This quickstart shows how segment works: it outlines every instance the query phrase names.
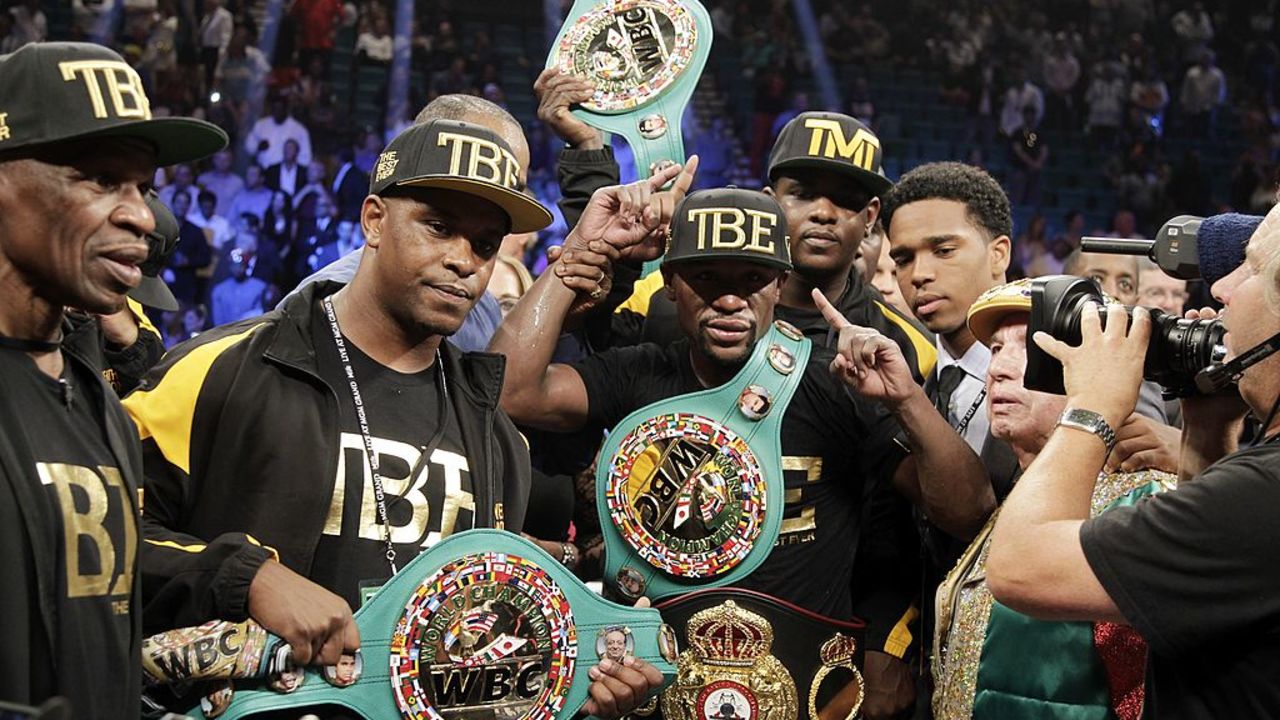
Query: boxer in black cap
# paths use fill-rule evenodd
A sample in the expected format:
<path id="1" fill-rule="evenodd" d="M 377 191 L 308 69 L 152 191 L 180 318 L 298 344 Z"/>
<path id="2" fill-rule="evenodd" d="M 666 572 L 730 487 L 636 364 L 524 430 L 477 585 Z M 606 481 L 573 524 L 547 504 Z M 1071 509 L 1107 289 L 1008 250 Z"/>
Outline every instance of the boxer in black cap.
<path id="1" fill-rule="evenodd" d="M 504 321 L 489 349 L 508 355 L 502 407 L 518 422 L 554 431 L 612 427 L 631 411 L 658 400 L 726 383 L 747 362 L 759 337 L 768 329 L 791 266 L 784 211 L 773 198 L 760 192 L 736 189 L 709 190 L 691 194 L 672 211 L 671 206 L 692 183 L 690 169 L 670 168 L 641 183 L 598 190 L 566 244 L 563 257 L 536 283 Z M 913 498 L 932 477 L 976 485 L 986 480 L 977 458 L 934 411 L 896 345 L 874 331 L 853 327 L 824 299 L 814 301 L 836 327 L 838 353 L 815 347 L 795 396 L 785 410 L 781 438 L 783 456 L 811 459 L 808 467 L 786 474 L 788 502 L 783 517 L 812 517 L 811 536 L 800 542 L 781 542 L 744 584 L 837 620 L 852 615 L 851 576 L 864 494 L 877 484 L 891 482 Z M 670 245 L 663 260 L 664 294 L 674 302 L 683 338 L 669 345 L 645 344 L 608 350 L 573 366 L 551 363 L 552 351 L 566 315 L 579 293 L 589 294 L 601 272 L 609 273 L 614 262 L 652 258 L 651 232 L 672 216 Z M 900 424 L 907 428 L 911 458 L 893 441 Z M 947 503 L 935 486 L 926 487 L 925 499 Z M 827 366 L 837 369 L 843 385 L 835 380 Z M 672 191 L 656 190 L 674 178 Z"/>
<path id="2" fill-rule="evenodd" d="M 360 217 L 367 245 L 351 283 L 316 282 L 270 313 L 209 331 L 173 349 L 125 404 L 140 430 L 148 469 L 146 519 L 157 543 L 143 561 L 147 576 L 183 584 L 186 590 L 148 599 L 147 622 L 155 630 L 250 617 L 289 642 L 297 663 L 332 665 L 361 646 L 353 616 L 364 590 L 381 584 L 420 552 L 451 533 L 478 527 L 522 529 L 530 485 L 527 449 L 509 418 L 497 407 L 503 372 L 503 358 L 461 352 L 443 340 L 456 331 L 487 286 L 502 238 L 510 232 L 534 232 L 549 224 L 552 216 L 535 200 L 516 189 L 522 171 L 509 145 L 490 129 L 464 122 L 436 119 L 410 127 L 390 143 L 376 161 Z M 656 669 L 638 660 L 633 664 L 604 663 L 590 671 L 593 682 L 586 712 L 607 718 L 627 712 L 662 680 Z"/>
<path id="3" fill-rule="evenodd" d="M 143 198 L 157 166 L 197 159 L 224 147 L 227 135 L 211 124 L 183 118 L 153 119 L 139 75 L 115 53 L 99 45 L 40 42 L 0 57 L 0 425 L 0 547 L 5 548 L 0 591 L 0 700 L 34 705 L 59 695 L 71 702 L 69 717 L 116 719 L 139 715 L 141 622 L 138 523 L 141 462 L 133 429 L 96 367 L 80 353 L 59 345 L 66 306 L 97 314 L 112 314 L 124 306 L 126 293 L 138 286 L 155 221 Z"/>

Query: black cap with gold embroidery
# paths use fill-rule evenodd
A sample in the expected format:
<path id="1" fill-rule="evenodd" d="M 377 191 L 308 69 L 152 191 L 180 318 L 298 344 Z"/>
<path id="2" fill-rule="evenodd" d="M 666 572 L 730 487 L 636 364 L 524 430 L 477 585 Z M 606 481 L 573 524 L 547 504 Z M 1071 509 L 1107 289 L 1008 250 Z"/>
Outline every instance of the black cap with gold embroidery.
<path id="1" fill-rule="evenodd" d="M 874 196 L 879 196 L 892 187 L 892 182 L 882 173 L 882 148 L 878 137 L 859 120 L 844 114 L 814 111 L 800 114 L 786 124 L 780 133 L 770 155 L 768 175 L 772 183 L 782 171 L 791 168 L 807 168 L 827 170 L 847 175 Z"/>
<path id="2" fill-rule="evenodd" d="M 474 124 L 453 120 L 436 119 L 409 127 L 392 140 L 378 158 L 370 176 L 370 194 L 379 195 L 394 187 L 424 187 L 448 189 L 477 196 L 498 205 L 510 218 L 510 233 L 539 231 L 551 224 L 552 216 L 540 203 L 517 189 L 520 167 L 507 143 L 489 129 Z"/>
<path id="3" fill-rule="evenodd" d="M 733 259 L 749 261 L 787 270 L 791 269 L 786 217 L 777 201 L 771 196 L 758 191 L 730 187 L 697 191 L 686 196 L 677 207 L 672 218 L 670 241 L 662 262 L 664 266 L 685 261 L 712 259 Z"/>
<path id="4" fill-rule="evenodd" d="M 215 125 L 191 118 L 153 118 L 140 76 L 115 51 L 92 43 L 55 42 L 29 44 L 0 58 L 0 153 L 74 139 L 97 137 L 136 137 L 156 147 L 156 165 L 164 166 L 206 157 L 227 145 L 227 134 Z"/>

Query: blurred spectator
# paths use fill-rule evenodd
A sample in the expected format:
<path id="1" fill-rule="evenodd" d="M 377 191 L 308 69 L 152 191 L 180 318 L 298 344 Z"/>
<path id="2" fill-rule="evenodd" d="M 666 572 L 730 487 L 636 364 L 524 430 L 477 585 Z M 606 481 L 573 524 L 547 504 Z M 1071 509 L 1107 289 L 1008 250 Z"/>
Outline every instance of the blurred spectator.
<path id="1" fill-rule="evenodd" d="M 178 301 L 188 305 L 203 301 L 206 288 L 202 272 L 213 262 L 213 255 L 204 232 L 188 219 L 192 206 L 189 195 L 182 193 L 175 196 L 175 202 L 170 207 L 179 222 L 179 240 L 165 272 L 165 279 Z"/>
<path id="2" fill-rule="evenodd" d="M 166 347 L 171 348 L 180 343 L 195 337 L 206 329 L 208 323 L 206 311 L 204 305 L 189 304 L 176 314 L 173 321 L 169 325 L 166 335 Z"/>
<path id="3" fill-rule="evenodd" d="M 233 226 L 221 215 L 217 214 L 216 209 L 217 198 L 213 193 L 206 190 L 199 193 L 197 206 L 195 211 L 188 214 L 188 219 L 196 226 L 204 231 L 208 244 L 215 250 L 222 248 L 234 235 Z"/>
<path id="4" fill-rule="evenodd" d="M 1098 64 L 1095 69 L 1096 75 L 1085 94 L 1085 102 L 1088 107 L 1086 130 L 1093 139 L 1094 146 L 1109 149 L 1114 147 L 1123 118 L 1124 109 L 1128 96 L 1126 84 L 1119 71 L 1117 64 L 1113 61 L 1105 61 Z"/>
<path id="5" fill-rule="evenodd" d="M 358 221 L 363 202 L 368 193 L 369 183 L 369 176 L 357 166 L 353 149 L 344 151 L 345 160 L 336 172 L 332 184 L 332 190 L 341 220 Z"/>
<path id="6" fill-rule="evenodd" d="M 172 209 L 175 205 L 174 197 L 178 194 L 187 194 L 189 202 L 188 206 L 194 208 L 198 200 L 199 188 L 194 185 L 194 175 L 191 165 L 184 163 L 171 167 L 169 172 L 170 178 L 170 183 L 159 190 L 158 195 L 159 199 Z"/>
<path id="7" fill-rule="evenodd" d="M 1106 236 L 1116 238 L 1139 238 L 1136 228 L 1136 217 L 1134 212 L 1127 208 L 1121 208 L 1114 213 L 1111 225 L 1110 230 L 1105 233 Z"/>
<path id="8" fill-rule="evenodd" d="M 355 47 L 355 54 L 359 62 L 376 65 L 385 66 L 389 64 L 393 55 L 393 40 L 390 30 L 390 24 L 385 13 L 377 13 L 373 18 L 368 27 L 358 35 Z"/>
<path id="9" fill-rule="evenodd" d="M 862 3 L 849 23 L 851 33 L 843 38 L 842 43 L 849 50 L 851 58 L 854 62 L 862 63 L 882 58 L 887 55 L 891 47 L 891 38 L 889 30 L 872 15 L 871 3 Z"/>
<path id="10" fill-rule="evenodd" d="M 1082 237 L 1085 233 L 1086 223 L 1085 217 L 1081 211 L 1073 209 L 1067 212 L 1064 218 L 1063 232 L 1055 237 L 1051 249 L 1054 260 L 1060 263 L 1073 251 L 1079 248 Z"/>
<path id="11" fill-rule="evenodd" d="M 1134 80 L 1130 88 L 1129 100 L 1141 115 L 1142 120 L 1152 131 L 1155 137 L 1163 135 L 1165 109 L 1169 102 L 1169 91 L 1156 66 L 1152 63 L 1143 69 L 1143 76 Z"/>
<path id="12" fill-rule="evenodd" d="M 222 0 L 204 0 L 204 13 L 199 25 L 200 59 L 204 69 L 205 88 L 212 88 L 214 84 L 214 77 L 219 58 L 230 42 L 234 27 L 234 18 L 231 12 L 222 6 Z"/>
<path id="13" fill-rule="evenodd" d="M 264 172 L 261 167 L 255 164 L 250 164 L 245 170 L 245 187 L 234 199 L 229 216 L 237 218 L 246 213 L 254 216 L 261 221 L 270 205 L 272 198 L 272 190 L 265 185 L 264 178 Z"/>
<path id="14" fill-rule="evenodd" d="M 271 254 L 283 262 L 292 250 L 296 234 L 296 222 L 292 199 L 288 194 L 282 191 L 273 191 L 271 202 L 262 221 L 259 237 L 259 252 L 263 254 Z"/>
<path id="15" fill-rule="evenodd" d="M 1010 145 L 1012 157 L 1013 173 L 1011 178 L 1010 201 L 1016 205 L 1039 205 L 1041 196 L 1040 183 L 1042 171 L 1049 158 L 1049 148 L 1043 136 L 1038 130 L 1035 106 L 1028 105 L 1023 110 L 1021 127 L 1015 133 Z"/>
<path id="16" fill-rule="evenodd" d="M 298 278 L 303 278 L 338 259 L 338 239 L 336 212 L 332 199 L 326 193 L 317 199 L 314 218 L 297 218 L 297 231 L 289 263 L 291 272 Z"/>
<path id="17" fill-rule="evenodd" d="M 24 0 L 21 4 L 11 7 L 9 11 L 13 20 L 13 26 L 11 32 L 14 38 L 13 44 L 15 48 L 33 42 L 41 42 L 47 39 L 48 33 L 48 22 L 39 0 Z"/>
<path id="18" fill-rule="evenodd" d="M 1047 234 L 1047 220 L 1042 214 L 1037 213 L 1031 219 L 1025 232 L 1018 236 L 1013 246 L 1014 266 L 1011 270 L 1011 276 L 1020 271 L 1022 277 L 1039 277 L 1047 275 L 1061 274 L 1063 267 L 1062 258 L 1056 257 L 1051 248 L 1051 244 Z"/>
<path id="19" fill-rule="evenodd" d="M 467 70 L 466 60 L 461 57 L 455 57 L 447 69 L 437 72 L 432 79 L 432 88 L 438 95 L 464 93 L 469 93 L 474 86 L 473 80 Z"/>
<path id="20" fill-rule="evenodd" d="M 872 99 L 869 83 L 865 75 L 858 75 L 851 86 L 849 96 L 849 114 L 862 122 L 870 128 L 875 129 L 876 112 L 874 103 Z"/>
<path id="21" fill-rule="evenodd" d="M 1030 79 L 1023 59 L 1011 69 L 1011 82 L 1004 95 L 1001 113 L 1000 130 L 1005 137 L 1014 138 L 1024 124 L 1025 109 L 1030 107 L 1034 115 L 1035 124 L 1038 125 L 1043 118 L 1044 112 L 1044 94 Z"/>
<path id="22" fill-rule="evenodd" d="M 216 213 L 224 217 L 232 217 L 232 206 L 236 196 L 244 189 L 245 184 L 243 179 L 231 170 L 233 159 L 231 150 L 224 149 L 213 156 L 211 169 L 200 174 L 197 181 L 200 186 L 213 193 L 217 197 Z"/>
<path id="23" fill-rule="evenodd" d="M 296 161 L 305 165 L 311 161 L 311 141 L 308 129 L 291 116 L 288 99 L 279 93 L 270 95 L 269 101 L 270 115 L 256 121 L 244 141 L 244 147 L 261 167 L 269 167 L 282 161 L 285 141 L 292 139 L 297 143 L 298 149 Z"/>
<path id="24" fill-rule="evenodd" d="M 1212 214 L 1212 192 L 1211 177 L 1203 165 L 1199 151 L 1190 147 L 1185 153 L 1182 160 L 1174 171 L 1168 187 L 1168 196 L 1172 206 L 1172 214 L 1189 214 L 1201 216 Z"/>
<path id="25" fill-rule="evenodd" d="M 367 176 L 371 173 L 374 165 L 384 146 L 378 133 L 369 128 L 365 128 L 358 132 L 354 160 L 355 167 Z"/>
<path id="26" fill-rule="evenodd" d="M 1045 114 L 1047 126 L 1059 130 L 1078 127 L 1073 97 L 1075 89 L 1080 77 L 1080 65 L 1070 47 L 1065 33 L 1058 33 L 1054 40 L 1052 48 L 1044 60 L 1043 67 L 1044 82 L 1048 91 Z"/>
<path id="27" fill-rule="evenodd" d="M 328 194 L 328 189 L 326 185 L 326 169 L 324 163 L 314 159 L 306 168 L 306 183 L 293 194 L 294 209 L 297 216 L 302 218 L 313 217 L 315 207 L 318 197 Z"/>
<path id="28" fill-rule="evenodd" d="M 1220 69 L 1215 66 L 1216 57 L 1213 51 L 1205 49 L 1200 54 L 1199 62 L 1187 70 L 1180 93 L 1180 103 L 1192 135 L 1202 139 L 1211 137 L 1215 110 L 1226 101 L 1227 89 L 1226 78 Z"/>
<path id="29" fill-rule="evenodd" d="M 330 66 L 337 24 L 343 19 L 343 6 L 341 0 L 295 0 L 290 12 L 297 19 L 298 31 L 299 65 L 305 74 L 312 76 L 318 71 L 321 76 L 326 79 L 330 77 Z"/>
<path id="30" fill-rule="evenodd" d="M 7 54 L 16 50 L 23 44 L 20 38 L 15 31 L 15 24 L 13 15 L 0 11 L 0 54 Z"/>
<path id="31" fill-rule="evenodd" d="M 249 275 L 248 265 L 253 261 L 256 249 L 237 248 L 230 253 L 230 264 L 231 276 L 217 284 L 213 289 L 211 295 L 211 314 L 214 325 L 222 325 L 258 315 L 264 312 L 268 283 L 260 279 Z"/>
<path id="32" fill-rule="evenodd" d="M 264 175 L 266 186 L 273 190 L 282 190 L 294 196 L 305 183 L 305 171 L 299 161 L 299 144 L 291 138 L 284 141 L 281 161 L 266 168 Z"/>
<path id="33" fill-rule="evenodd" d="M 230 41 L 220 56 L 214 74 L 213 87 L 219 94 L 221 102 L 225 103 L 236 128 L 241 128 L 246 120 L 251 103 L 265 90 L 267 78 L 271 71 L 271 66 L 262 51 L 252 45 L 248 29 L 242 26 L 234 29 Z"/>
<path id="34" fill-rule="evenodd" d="M 1171 26 L 1179 41 L 1182 62 L 1189 64 L 1197 61 L 1203 51 L 1214 37 L 1215 32 L 1212 20 L 1202 2 L 1195 2 L 1191 6 L 1176 13 L 1171 19 Z"/>

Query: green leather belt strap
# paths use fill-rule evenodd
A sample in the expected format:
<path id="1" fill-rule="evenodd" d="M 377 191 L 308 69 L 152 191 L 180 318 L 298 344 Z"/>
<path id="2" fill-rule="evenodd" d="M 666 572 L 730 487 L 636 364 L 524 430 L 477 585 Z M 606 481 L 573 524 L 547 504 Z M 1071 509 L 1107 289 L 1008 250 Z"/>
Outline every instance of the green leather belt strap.
<path id="1" fill-rule="evenodd" d="M 597 502 L 605 543 L 604 580 L 626 597 L 658 599 L 702 587 L 715 587 L 739 581 L 760 565 L 770 553 L 778 535 L 783 514 L 784 486 L 781 463 L 780 430 L 785 410 L 804 373 L 811 345 L 795 327 L 778 320 L 757 344 L 749 361 L 734 378 L 722 386 L 658 401 L 627 416 L 613 430 L 603 448 L 596 468 Z"/>
<path id="2" fill-rule="evenodd" d="M 709 15 L 697 0 L 576 0 L 547 59 L 547 67 L 560 67 L 562 72 L 582 77 L 596 84 L 597 90 L 593 98 L 571 112 L 592 127 L 624 136 L 633 151 L 639 178 L 650 177 L 656 163 L 666 160 L 681 163 L 685 160 L 680 119 L 694 91 L 711 48 L 713 33 Z"/>
<path id="3" fill-rule="evenodd" d="M 608 652 L 613 658 L 627 653 L 655 665 L 669 682 L 674 676 L 677 657 L 674 635 L 655 610 L 617 605 L 594 594 L 559 563 L 534 544 L 512 533 L 480 528 L 453 535 L 421 554 L 375 594 L 355 616 L 361 635 L 361 666 L 357 680 L 345 688 L 330 684 L 318 669 L 308 669 L 301 687 L 289 694 L 240 686 L 221 720 L 233 720 L 265 711 L 331 705 L 342 706 L 371 720 L 520 718 L 530 720 L 568 720 L 588 700 L 588 669 Z M 188 714 L 203 719 L 198 707 Z"/>

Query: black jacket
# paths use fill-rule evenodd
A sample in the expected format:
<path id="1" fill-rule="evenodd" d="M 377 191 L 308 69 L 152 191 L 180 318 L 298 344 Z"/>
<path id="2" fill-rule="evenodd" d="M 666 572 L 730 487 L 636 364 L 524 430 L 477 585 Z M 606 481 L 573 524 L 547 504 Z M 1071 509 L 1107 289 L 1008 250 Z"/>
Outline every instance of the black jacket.
<path id="1" fill-rule="evenodd" d="M 339 443 L 339 393 L 319 376 L 311 324 L 320 298 L 339 290 L 339 283 L 315 282 L 267 315 L 213 329 L 173 349 L 124 403 L 139 428 L 146 465 L 145 542 L 141 563 L 147 632 L 194 625 L 213 619 L 243 620 L 247 615 L 247 594 L 251 579 L 272 551 L 291 569 L 308 576 L 333 493 Z M 486 353 L 462 353 L 445 342 L 441 347 L 445 369 L 476 488 L 476 527 L 522 528 L 530 485 L 527 450 L 508 417 L 498 409 L 505 359 Z"/>
<path id="2" fill-rule="evenodd" d="M 142 687 L 140 666 L 142 613 L 140 573 L 134 573 L 130 604 L 133 632 L 130 657 L 83 658 L 72 664 L 55 656 L 64 598 L 58 596 L 58 574 L 65 571 L 59 544 L 44 541 L 49 533 L 62 531 L 43 489 L 31 448 L 19 440 L 24 435 L 19 429 L 31 409 L 12 405 L 10 383 L 19 381 L 0 372 L 0 549 L 0 670 L 0 700 L 37 706 L 54 694 L 69 697 L 78 709 L 75 717 L 138 717 L 137 694 L 130 708 L 105 708 L 95 704 L 94 682 L 102 676 L 94 668 L 126 662 L 132 669 L 138 694 Z M 133 426 L 105 380 L 86 389 L 104 409 L 105 440 L 119 467 L 130 498 L 137 498 L 143 467 Z M 102 351 L 94 334 L 88 333 L 63 341 L 64 362 L 78 365 L 99 378 L 101 368 L 86 356 Z M 131 512 L 137 513 L 136 502 L 131 502 Z"/>

